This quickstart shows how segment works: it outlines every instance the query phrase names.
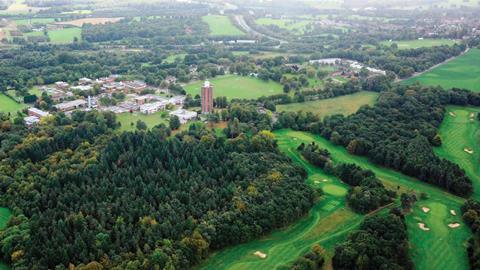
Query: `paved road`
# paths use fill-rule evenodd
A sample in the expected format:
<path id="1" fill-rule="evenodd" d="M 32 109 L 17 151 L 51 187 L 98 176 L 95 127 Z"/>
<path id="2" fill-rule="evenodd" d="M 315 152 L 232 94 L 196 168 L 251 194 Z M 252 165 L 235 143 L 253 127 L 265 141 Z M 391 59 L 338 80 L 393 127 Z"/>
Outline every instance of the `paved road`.
<path id="1" fill-rule="evenodd" d="M 289 42 L 275 37 L 274 37 L 261 33 L 251 28 L 247 23 L 242 15 L 236 15 L 235 18 L 236 22 L 238 23 L 240 27 L 242 27 L 245 32 L 258 36 L 262 36 L 270 39 L 273 40 L 280 42 L 280 44 L 285 44 Z"/>

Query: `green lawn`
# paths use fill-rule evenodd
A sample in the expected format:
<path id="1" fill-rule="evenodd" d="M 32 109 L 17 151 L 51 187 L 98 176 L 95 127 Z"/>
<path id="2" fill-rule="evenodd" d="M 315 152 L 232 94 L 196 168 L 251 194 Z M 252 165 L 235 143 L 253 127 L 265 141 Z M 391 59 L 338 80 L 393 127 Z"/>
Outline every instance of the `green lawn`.
<path id="1" fill-rule="evenodd" d="M 283 93 L 282 85 L 276 82 L 270 81 L 265 81 L 252 77 L 232 75 L 225 75 L 210 79 L 210 81 L 214 88 L 213 92 L 215 97 L 221 96 L 225 96 L 229 99 L 237 98 L 244 99 L 255 99 L 264 96 L 268 96 Z M 184 87 L 187 93 L 193 96 L 200 94 L 203 81 L 199 81 L 187 85 Z"/>
<path id="2" fill-rule="evenodd" d="M 156 125 L 163 123 L 167 125 L 168 127 L 168 121 L 166 118 L 162 118 L 161 116 L 162 112 L 158 112 L 153 114 L 147 115 L 140 113 L 130 113 L 126 113 L 118 114 L 117 117 L 117 121 L 121 123 L 120 131 L 132 131 L 136 130 L 136 124 L 138 120 L 140 120 L 146 123 L 148 128 L 152 128 Z M 133 125 L 130 124 L 133 123 Z"/>
<path id="3" fill-rule="evenodd" d="M 7 113 L 14 113 L 21 110 L 26 107 L 26 105 L 18 103 L 13 100 L 7 96 L 3 94 L 0 94 L 0 112 Z"/>
<path id="4" fill-rule="evenodd" d="M 300 34 L 304 32 L 305 31 L 307 26 L 310 22 L 311 21 L 305 20 L 300 20 L 284 19 L 262 18 L 255 20 L 256 25 L 257 24 L 266 26 L 273 25 L 277 26 L 281 28 L 296 32 Z"/>
<path id="5" fill-rule="evenodd" d="M 55 22 L 55 19 L 53 18 L 33 18 L 31 19 L 23 19 L 15 20 L 14 22 L 18 25 L 22 25 L 39 24 L 46 24 Z"/>
<path id="6" fill-rule="evenodd" d="M 299 111 L 310 112 L 317 114 L 321 118 L 332 115 L 336 114 L 340 114 L 347 115 L 355 113 L 361 106 L 366 105 L 373 105 L 376 101 L 378 97 L 378 93 L 372 92 L 361 92 L 350 95 L 342 96 L 334 98 L 314 101 L 310 101 L 302 103 L 296 103 L 281 105 L 277 105 L 277 112 L 286 111 L 295 112 Z"/>
<path id="7" fill-rule="evenodd" d="M 419 76 L 407 80 L 402 83 L 406 84 L 418 82 L 425 85 L 438 86 L 438 85 L 448 89 L 453 87 L 469 89 L 473 91 L 480 92 L 480 49 L 471 49 L 469 52 L 453 60 Z"/>
<path id="8" fill-rule="evenodd" d="M 173 54 L 168 56 L 164 61 L 164 63 L 170 64 L 172 63 L 176 63 L 174 62 L 178 59 L 180 59 L 182 62 L 183 60 L 187 54 L 185 53 L 180 53 L 178 54 Z"/>
<path id="9" fill-rule="evenodd" d="M 58 44 L 71 43 L 73 42 L 75 37 L 77 37 L 79 41 L 80 39 L 81 41 L 81 28 L 77 28 L 76 27 L 72 28 L 68 28 L 57 30 L 48 31 L 48 35 L 51 43 Z"/>
<path id="10" fill-rule="evenodd" d="M 275 132 L 280 145 L 290 142 L 291 151 L 302 142 L 314 142 L 322 148 L 328 149 L 332 155 L 334 162 L 354 163 L 363 168 L 372 170 L 383 183 L 391 189 L 396 189 L 398 185 L 401 191 L 414 191 L 418 194 L 422 192 L 428 193 L 429 199 L 419 201 L 411 214 L 407 215 L 407 222 L 409 238 L 412 245 L 411 254 L 417 269 L 434 269 L 438 270 L 463 269 L 468 269 L 468 261 L 464 244 L 470 235 L 470 231 L 467 226 L 463 224 L 460 214 L 460 207 L 465 200 L 455 196 L 440 189 L 402 174 L 396 171 L 374 165 L 365 158 L 351 155 L 342 147 L 334 145 L 324 138 L 304 132 L 299 132 L 288 130 L 281 130 Z M 457 222 L 462 225 L 458 229 L 451 229 L 446 226 L 451 222 Z M 418 222 L 425 223 L 431 230 L 426 232 L 419 229 Z M 424 205 L 432 210 L 427 214 L 418 211 Z M 455 210 L 458 215 L 454 217 L 449 214 L 449 210 Z"/>
<path id="11" fill-rule="evenodd" d="M 12 215 L 11 211 L 9 209 L 4 207 L 0 207 L 0 230 L 3 230 L 6 226 L 9 219 Z M 10 270 L 10 267 L 5 264 L 0 262 L 0 270 Z"/>
<path id="12" fill-rule="evenodd" d="M 216 15 L 208 15 L 202 17 L 202 20 L 209 25 L 210 31 L 210 35 L 213 36 L 242 36 L 246 34 L 243 32 L 234 25 L 233 24 L 230 20 L 228 16 Z"/>
<path id="13" fill-rule="evenodd" d="M 399 49 L 412 49 L 426 47 L 430 47 L 444 45 L 449 45 L 449 46 L 453 45 L 458 42 L 457 40 L 443 39 L 425 39 L 421 40 L 418 39 L 414 40 L 407 40 L 395 41 L 389 42 L 391 41 L 384 41 L 380 43 L 387 46 L 389 46 L 393 44 L 397 44 Z"/>
<path id="14" fill-rule="evenodd" d="M 456 163 L 465 170 L 474 183 L 474 197 L 480 201 L 480 124 L 477 117 L 480 112 L 480 108 L 449 106 L 446 114 L 439 131 L 442 139 L 442 146 L 435 149 L 435 152 L 440 156 Z M 469 148 L 473 149 L 474 153 L 470 154 L 464 151 L 465 148 Z M 471 121 L 471 114 L 475 115 Z M 454 114 L 456 116 L 451 116 L 450 112 Z"/>

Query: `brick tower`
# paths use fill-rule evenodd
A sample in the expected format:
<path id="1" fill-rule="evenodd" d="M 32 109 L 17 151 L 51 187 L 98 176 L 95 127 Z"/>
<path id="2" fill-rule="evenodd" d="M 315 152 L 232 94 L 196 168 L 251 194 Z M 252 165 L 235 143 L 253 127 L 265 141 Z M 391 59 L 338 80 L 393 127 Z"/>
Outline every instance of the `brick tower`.
<path id="1" fill-rule="evenodd" d="M 205 114 L 212 113 L 213 111 L 213 87 L 210 83 L 209 81 L 205 81 L 204 84 L 201 89 L 201 99 L 202 113 Z"/>

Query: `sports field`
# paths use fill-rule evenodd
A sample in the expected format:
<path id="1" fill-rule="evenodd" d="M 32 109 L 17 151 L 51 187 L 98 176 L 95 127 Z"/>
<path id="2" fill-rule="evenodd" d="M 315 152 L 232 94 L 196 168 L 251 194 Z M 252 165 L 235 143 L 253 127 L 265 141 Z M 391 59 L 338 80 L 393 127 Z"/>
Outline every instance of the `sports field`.
<path id="1" fill-rule="evenodd" d="M 321 118 L 332 115 L 336 114 L 340 114 L 347 115 L 355 113 L 361 106 L 366 105 L 373 105 L 376 101 L 379 94 L 374 92 L 360 92 L 350 95 L 342 96 L 334 98 L 307 102 L 301 103 L 296 103 L 281 105 L 277 105 L 277 111 L 297 112 L 298 111 L 311 112 L 316 114 Z"/>
<path id="2" fill-rule="evenodd" d="M 234 25 L 233 24 L 228 16 L 216 15 L 209 15 L 201 17 L 203 21 L 208 24 L 210 31 L 210 35 L 213 36 L 242 36 L 246 34 L 243 32 Z"/>
<path id="3" fill-rule="evenodd" d="M 415 40 L 411 40 L 389 41 L 384 41 L 380 43 L 383 45 L 390 46 L 395 43 L 396 44 L 397 44 L 399 49 L 413 49 L 425 47 L 429 47 L 445 45 L 449 45 L 449 46 L 453 45 L 458 42 L 457 40 L 445 39 L 423 39 L 421 40 L 417 39 Z"/>
<path id="4" fill-rule="evenodd" d="M 118 114 L 117 117 L 117 121 L 121 123 L 120 131 L 132 131 L 136 130 L 136 124 L 138 120 L 144 121 L 149 129 L 159 124 L 163 123 L 168 126 L 168 120 L 161 117 L 163 112 L 158 112 L 153 114 L 147 115 L 139 113 L 130 113 L 126 113 Z"/>
<path id="5" fill-rule="evenodd" d="M 7 113 L 16 113 L 16 112 L 21 110 L 26 107 L 26 105 L 18 103 L 13 100 L 4 94 L 0 94 L 0 112 Z"/>
<path id="6" fill-rule="evenodd" d="M 233 75 L 217 76 L 216 78 L 209 79 L 214 88 L 213 92 L 215 97 L 222 96 L 226 96 L 229 100 L 234 98 L 245 99 L 255 99 L 264 96 L 268 96 L 283 93 L 282 85 L 276 82 L 270 81 L 265 81 L 252 77 Z M 187 93 L 193 96 L 200 94 L 203 81 L 199 81 L 187 85 L 184 87 Z"/>
<path id="7" fill-rule="evenodd" d="M 431 70 L 417 77 L 412 78 L 405 81 L 402 83 L 409 84 L 418 82 L 424 85 L 438 86 L 438 85 L 448 89 L 455 87 L 468 89 L 473 91 L 480 92 L 480 49 L 471 49 L 469 52 Z"/>
<path id="8" fill-rule="evenodd" d="M 480 124 L 477 117 L 480 112 L 480 108 L 467 107 L 449 106 L 446 114 L 439 131 L 442 139 L 442 146 L 435 149 L 435 152 L 440 156 L 454 162 L 464 169 L 472 180 L 474 184 L 474 197 L 480 201 Z M 473 153 L 467 153 L 468 149 L 472 149 Z"/>
<path id="9" fill-rule="evenodd" d="M 304 32 L 306 30 L 306 26 L 310 23 L 308 20 L 300 20 L 284 19 L 262 18 L 255 20 L 256 24 L 265 26 L 274 25 L 279 27 L 285 29 L 296 32 L 300 34 Z"/>

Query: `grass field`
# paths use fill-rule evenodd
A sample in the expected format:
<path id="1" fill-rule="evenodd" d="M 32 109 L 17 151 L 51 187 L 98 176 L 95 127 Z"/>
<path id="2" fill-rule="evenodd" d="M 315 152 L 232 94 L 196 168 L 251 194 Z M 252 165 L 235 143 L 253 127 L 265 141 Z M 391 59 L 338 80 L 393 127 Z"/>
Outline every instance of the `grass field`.
<path id="1" fill-rule="evenodd" d="M 0 207 L 0 230 L 3 230 L 6 226 L 9 219 L 12 215 L 11 211 L 7 208 L 3 207 Z M 10 270 L 10 267 L 5 264 L 1 262 L 0 263 L 0 270 Z"/>
<path id="2" fill-rule="evenodd" d="M 65 21 L 56 23 L 56 24 L 61 25 L 72 25 L 77 27 L 81 27 L 85 24 L 92 24 L 94 25 L 99 24 L 114 23 L 118 22 L 124 18 L 122 17 L 111 18 L 103 17 L 98 17 L 94 18 L 86 18 L 69 21 Z"/>
<path id="3" fill-rule="evenodd" d="M 33 18 L 31 19 L 24 19 L 14 20 L 15 24 L 18 25 L 23 25 L 40 24 L 47 24 L 55 22 L 55 19 L 53 18 Z"/>
<path id="4" fill-rule="evenodd" d="M 342 96 L 334 98 L 322 100 L 312 101 L 301 103 L 296 103 L 281 105 L 277 105 L 277 111 L 281 112 L 282 111 L 296 112 L 298 111 L 311 112 L 316 114 L 321 118 L 332 115 L 336 114 L 340 114 L 347 115 L 355 113 L 361 106 L 366 105 L 373 105 L 378 97 L 378 93 L 372 92 L 361 92 L 350 95 Z"/>
<path id="5" fill-rule="evenodd" d="M 411 254 L 417 269 L 434 269 L 438 270 L 443 269 L 447 270 L 454 269 L 468 269 L 468 262 L 464 245 L 470 234 L 470 230 L 463 223 L 459 214 L 455 217 L 447 215 L 445 211 L 454 210 L 460 214 L 460 207 L 464 200 L 435 187 L 424 183 L 395 171 L 372 164 L 366 158 L 351 155 L 342 147 L 334 145 L 324 138 L 304 132 L 299 132 L 288 130 L 280 130 L 275 133 L 280 145 L 291 142 L 291 149 L 302 142 L 310 142 L 315 141 L 317 145 L 322 148 L 328 149 L 332 155 L 333 160 L 336 162 L 354 163 L 363 168 L 372 170 L 383 183 L 389 188 L 395 190 L 399 186 L 401 191 L 414 191 L 418 194 L 422 192 L 428 193 L 429 199 L 419 201 L 416 206 L 413 212 L 407 216 L 408 231 L 412 245 Z M 426 216 L 422 216 L 423 212 L 419 213 L 417 207 L 423 206 L 431 207 L 431 212 Z M 419 217 L 431 230 L 427 232 L 420 230 L 418 226 L 418 221 Z M 461 227 L 455 229 L 451 229 L 445 226 L 452 221 L 461 223 Z"/>
<path id="6" fill-rule="evenodd" d="M 380 43 L 387 46 L 389 46 L 393 44 L 397 44 L 399 49 L 413 49 L 425 47 L 430 47 L 444 45 L 449 45 L 449 46 L 453 45 L 458 42 L 457 40 L 443 39 L 425 39 L 421 40 L 415 39 L 417 40 L 405 40 L 395 41 L 389 42 L 391 41 L 384 41 Z"/>
<path id="7" fill-rule="evenodd" d="M 438 86 L 438 85 L 448 89 L 453 87 L 469 89 L 473 91 L 480 92 L 480 64 L 480 49 L 471 49 L 469 52 L 431 70 L 419 76 L 407 80 L 402 83 L 409 84 L 418 82 L 424 85 Z"/>
<path id="8" fill-rule="evenodd" d="M 213 92 L 215 97 L 221 96 L 225 96 L 229 99 L 237 98 L 244 99 L 255 99 L 263 96 L 267 96 L 284 93 L 281 84 L 271 81 L 265 81 L 252 77 L 232 75 L 226 75 L 210 79 L 210 81 L 214 88 Z M 203 81 L 199 81 L 187 85 L 184 87 L 187 93 L 193 96 L 200 94 Z"/>
<path id="9" fill-rule="evenodd" d="M 234 25 L 233 24 L 230 20 L 228 16 L 214 15 L 213 15 L 202 16 L 202 20 L 209 25 L 210 31 L 210 35 L 213 36 L 242 36 L 246 34 L 243 32 Z"/>
<path id="10" fill-rule="evenodd" d="M 82 29 L 74 27 L 76 28 L 68 28 L 57 30 L 48 31 L 48 35 L 51 43 L 58 44 L 72 43 L 73 42 L 75 37 L 77 37 L 79 41 L 80 39 L 81 41 L 81 30 Z"/>
<path id="11" fill-rule="evenodd" d="M 180 53 L 178 54 L 173 54 L 168 56 L 163 62 L 168 64 L 175 63 L 176 60 L 179 59 L 182 61 L 183 61 L 183 60 L 187 54 L 185 53 Z"/>
<path id="12" fill-rule="evenodd" d="M 450 106 L 446 108 L 448 112 L 440 128 L 440 135 L 442 139 L 442 146 L 435 149 L 435 152 L 440 156 L 454 162 L 464 169 L 472 180 L 474 185 L 474 197 L 480 201 L 480 125 L 477 116 L 480 112 L 480 108 L 464 107 Z M 465 148 L 469 148 L 473 149 L 474 153 L 470 154 L 464 151 Z M 474 121 L 470 121 L 470 115 L 474 113 Z M 450 112 L 454 113 L 457 116 L 450 115 Z"/>
<path id="13" fill-rule="evenodd" d="M 0 94 L 0 112 L 7 113 L 16 113 L 16 112 L 21 110 L 26 107 L 26 105 L 18 103 L 13 100 L 7 96 L 3 94 Z"/>
<path id="14" fill-rule="evenodd" d="M 139 113 L 125 113 L 117 115 L 117 121 L 121 123 L 120 131 L 132 131 L 136 130 L 136 124 L 138 120 L 145 122 L 148 128 L 152 128 L 156 125 L 163 123 L 167 125 L 168 127 L 168 120 L 165 118 L 161 118 L 162 112 L 158 112 L 153 114 L 147 115 Z M 133 123 L 133 125 L 130 124 Z"/>
<path id="15" fill-rule="evenodd" d="M 284 19 L 262 18 L 255 20 L 255 23 L 259 25 L 267 26 L 271 25 L 275 25 L 281 28 L 296 32 L 300 34 L 304 32 L 305 31 L 307 26 L 310 22 L 307 20 L 300 20 Z"/>

